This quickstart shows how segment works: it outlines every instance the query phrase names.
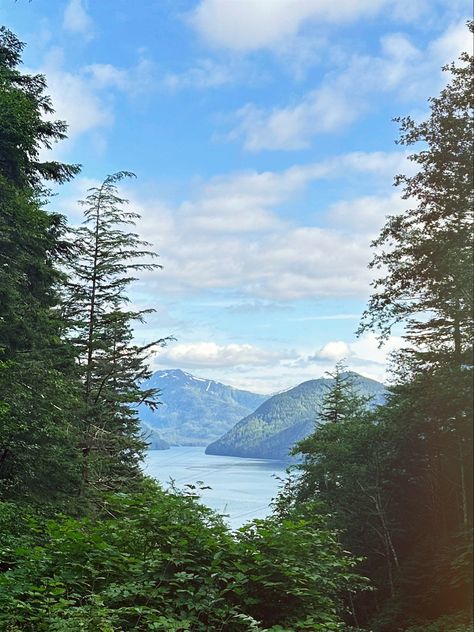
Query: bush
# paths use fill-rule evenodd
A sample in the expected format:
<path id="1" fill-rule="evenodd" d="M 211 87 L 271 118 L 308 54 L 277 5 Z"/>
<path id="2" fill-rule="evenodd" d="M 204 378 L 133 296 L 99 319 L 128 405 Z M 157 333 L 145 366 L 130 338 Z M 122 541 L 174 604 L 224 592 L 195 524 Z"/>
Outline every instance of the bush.
<path id="1" fill-rule="evenodd" d="M 352 561 L 341 552 L 332 534 L 321 525 L 321 529 L 310 528 L 304 520 L 280 520 L 275 517 L 252 523 L 233 536 L 220 518 L 192 498 L 151 485 L 140 493 L 109 496 L 98 519 L 61 516 L 47 520 L 9 504 L 0 524 L 4 535 L 0 560 L 0 629 L 8 631 L 61 632 L 67 631 L 106 632 L 129 630 L 153 630 L 166 632 L 224 630 L 230 632 L 304 630 L 324 631 L 341 630 L 340 594 L 360 584 L 351 572 Z"/>

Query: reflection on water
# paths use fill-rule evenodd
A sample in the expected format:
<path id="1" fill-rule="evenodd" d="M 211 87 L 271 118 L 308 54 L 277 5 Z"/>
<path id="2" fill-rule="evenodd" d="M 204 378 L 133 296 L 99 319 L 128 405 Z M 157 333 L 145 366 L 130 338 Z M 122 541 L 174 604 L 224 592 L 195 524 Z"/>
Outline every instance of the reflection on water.
<path id="1" fill-rule="evenodd" d="M 148 451 L 144 466 L 145 472 L 164 484 L 172 480 L 176 486 L 181 487 L 201 481 L 212 489 L 203 490 L 201 499 L 203 503 L 221 514 L 227 515 L 226 519 L 230 526 L 235 529 L 253 518 L 262 518 L 270 513 L 269 504 L 276 494 L 280 483 L 275 477 L 284 476 L 287 465 L 285 462 L 220 456 L 204 455 L 204 447 L 173 447 L 165 451 Z"/>

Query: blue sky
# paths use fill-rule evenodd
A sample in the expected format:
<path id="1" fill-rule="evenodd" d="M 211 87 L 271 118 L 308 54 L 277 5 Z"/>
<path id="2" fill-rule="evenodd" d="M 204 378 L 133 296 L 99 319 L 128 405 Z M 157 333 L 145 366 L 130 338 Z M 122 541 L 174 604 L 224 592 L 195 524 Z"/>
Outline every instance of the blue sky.
<path id="1" fill-rule="evenodd" d="M 136 334 L 140 341 L 172 334 L 178 339 L 155 356 L 155 368 L 177 367 L 240 387 L 269 393 L 321 375 L 343 357 L 352 369 L 379 380 L 385 378 L 386 354 L 400 343 L 395 334 L 381 350 L 371 334 L 357 340 L 354 333 L 370 292 L 370 244 L 388 215 L 402 211 L 406 204 L 392 185 L 394 174 L 412 170 L 404 149 L 394 143 L 399 133 L 392 117 L 409 114 L 419 120 L 428 114 L 427 98 L 438 93 L 445 79 L 439 68 L 472 46 L 465 25 L 472 8 L 465 0 L 139 0 L 132 4 L 129 0 L 1 0 L 0 20 L 27 43 L 23 61 L 27 71 L 45 73 L 57 116 L 69 123 L 69 139 L 53 149 L 56 158 L 83 164 L 81 175 L 60 190 L 51 205 L 77 223 L 80 218 L 76 200 L 109 173 L 124 169 L 134 171 L 138 179 L 124 183 L 120 189 L 142 216 L 138 229 L 160 254 L 163 270 L 145 274 L 133 289 L 133 303 L 158 310 Z"/>

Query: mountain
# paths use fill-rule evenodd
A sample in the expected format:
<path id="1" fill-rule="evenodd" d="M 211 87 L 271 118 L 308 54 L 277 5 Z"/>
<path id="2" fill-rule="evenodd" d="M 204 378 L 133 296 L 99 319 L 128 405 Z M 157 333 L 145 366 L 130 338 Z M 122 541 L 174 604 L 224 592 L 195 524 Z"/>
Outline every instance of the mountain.
<path id="1" fill-rule="evenodd" d="M 165 450 L 170 448 L 170 446 L 160 435 L 157 431 L 144 422 L 140 421 L 141 428 L 143 437 L 148 444 L 149 449 L 154 450 Z"/>
<path id="2" fill-rule="evenodd" d="M 313 431 L 315 419 L 323 397 L 332 382 L 328 377 L 305 382 L 291 389 L 273 396 L 263 403 L 252 413 L 241 420 L 221 438 L 206 447 L 206 454 L 285 460 L 289 458 L 289 450 L 293 444 L 309 435 Z M 373 405 L 384 403 L 385 385 L 352 372 L 356 391 L 361 394 L 373 396 Z"/>
<path id="3" fill-rule="evenodd" d="M 140 421 L 159 433 L 160 438 L 173 445 L 207 445 L 228 431 L 238 420 L 252 412 L 266 400 L 267 396 L 233 388 L 215 381 L 196 377 L 181 370 L 156 371 L 143 385 L 144 388 L 154 387 L 159 389 L 161 403 L 156 411 L 152 411 L 144 406 L 139 406 Z"/>

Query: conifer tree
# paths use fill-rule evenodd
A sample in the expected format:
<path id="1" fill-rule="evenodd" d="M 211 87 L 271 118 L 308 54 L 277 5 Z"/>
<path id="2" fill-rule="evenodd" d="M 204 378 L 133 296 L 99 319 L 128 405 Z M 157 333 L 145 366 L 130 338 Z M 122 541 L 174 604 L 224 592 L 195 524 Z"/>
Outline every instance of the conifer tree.
<path id="1" fill-rule="evenodd" d="M 61 216 L 48 213 L 42 208 L 48 197 L 43 180 L 63 182 L 78 172 L 78 165 L 39 161 L 39 152 L 65 137 L 66 125 L 60 121 L 45 121 L 44 116 L 53 112 L 49 98 L 44 92 L 46 87 L 44 77 L 22 74 L 19 69 L 23 44 L 3 26 L 0 30 L 0 463 L 0 496 L 11 498 L 25 495 L 36 499 L 68 494 L 75 485 L 75 383 L 72 375 L 73 361 L 72 350 L 63 340 L 64 324 L 58 315 L 59 287 L 63 277 L 55 264 L 64 253 L 64 222 Z"/>
<path id="2" fill-rule="evenodd" d="M 387 480 L 392 491 L 382 499 L 398 516 L 397 549 L 403 571 L 399 577 L 396 600 L 386 605 L 386 630 L 395 629 L 407 616 L 428 620 L 462 609 L 469 611 L 472 607 L 472 574 L 468 571 L 472 552 L 472 474 L 473 452 L 472 427 L 472 338 L 473 324 L 472 313 L 473 168 L 474 130 L 473 107 L 474 57 L 465 53 L 458 63 L 443 68 L 452 78 L 437 98 L 430 99 L 431 113 L 425 121 L 418 123 L 409 117 L 398 119 L 401 127 L 401 145 L 422 145 L 410 158 L 420 167 L 415 176 L 397 176 L 396 184 L 403 186 L 403 197 L 413 204 L 409 210 L 388 220 L 374 246 L 376 250 L 371 266 L 384 272 L 373 284 L 374 290 L 359 331 L 376 330 L 384 340 L 396 322 L 405 325 L 404 339 L 410 343 L 394 357 L 394 385 L 386 406 L 380 412 L 380 423 L 389 438 L 388 450 L 393 454 Z"/>
<path id="3" fill-rule="evenodd" d="M 409 146 L 421 143 L 423 147 L 409 158 L 419 166 L 419 171 L 413 176 L 398 175 L 394 184 L 403 186 L 403 199 L 413 202 L 415 206 L 403 213 L 390 218 L 373 244 L 376 252 L 370 267 L 385 270 L 385 274 L 373 282 L 374 291 L 363 317 L 360 332 L 378 328 L 383 337 L 389 334 L 394 324 L 402 322 L 406 327 L 406 337 L 417 350 L 411 355 L 422 367 L 439 363 L 472 364 L 472 251 L 474 198 L 473 181 L 474 131 L 473 104 L 474 57 L 465 53 L 460 57 L 461 65 L 451 64 L 443 68 L 451 74 L 451 81 L 441 92 L 440 96 L 430 99 L 431 115 L 425 122 L 417 123 L 410 117 L 399 118 L 401 133 L 399 144 Z"/>
<path id="4" fill-rule="evenodd" d="M 323 399 L 313 433 L 295 445 L 292 451 L 294 455 L 303 455 L 303 460 L 297 467 L 299 474 L 292 482 L 292 494 L 296 506 L 315 503 L 319 512 L 328 512 L 332 515 L 333 525 L 340 530 L 343 545 L 354 554 L 365 558 L 361 568 L 362 574 L 370 576 L 379 591 L 379 596 L 395 595 L 395 583 L 399 560 L 393 533 L 396 522 L 387 501 L 389 491 L 386 485 L 387 473 L 391 466 L 391 457 L 384 428 L 378 422 L 378 414 L 369 397 L 357 393 L 353 376 L 342 363 L 337 363 L 333 372 L 326 374 L 333 379 Z M 358 603 L 350 603 L 356 622 L 362 613 L 356 614 Z"/>
<path id="5" fill-rule="evenodd" d="M 141 240 L 136 233 L 126 231 L 125 227 L 134 225 L 139 216 L 126 208 L 128 201 L 118 195 L 117 182 L 134 175 L 128 172 L 119 172 L 107 177 L 100 186 L 91 188 L 83 202 L 85 219 L 83 225 L 73 231 L 76 255 L 71 264 L 71 273 L 66 310 L 79 360 L 79 367 L 83 383 L 84 407 L 82 413 L 81 448 L 83 457 L 82 476 L 82 493 L 86 492 L 88 487 L 103 489 L 115 489 L 139 476 L 138 465 L 146 445 L 139 435 L 140 430 L 136 406 L 143 402 L 152 407 L 156 406 L 156 389 L 142 390 L 139 384 L 151 375 L 146 360 L 152 348 L 165 343 L 163 338 L 142 346 L 133 343 L 133 323 L 141 321 L 150 310 L 133 311 L 127 309 L 128 298 L 126 291 L 139 271 L 149 271 L 161 267 L 152 260 L 158 255 L 148 250 L 149 244 Z"/>

